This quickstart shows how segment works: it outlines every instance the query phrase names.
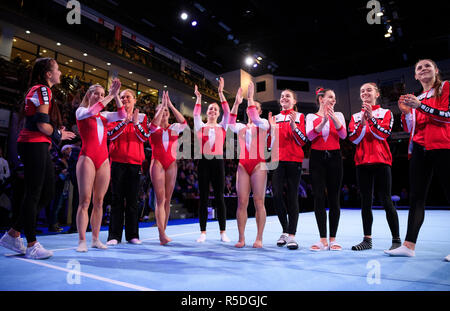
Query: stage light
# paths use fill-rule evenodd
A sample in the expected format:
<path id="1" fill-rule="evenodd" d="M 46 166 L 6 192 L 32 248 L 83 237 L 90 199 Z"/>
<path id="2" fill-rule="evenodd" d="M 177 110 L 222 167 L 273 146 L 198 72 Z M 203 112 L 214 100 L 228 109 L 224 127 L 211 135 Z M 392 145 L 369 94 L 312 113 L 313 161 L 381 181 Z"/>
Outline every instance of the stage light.
<path id="1" fill-rule="evenodd" d="M 89 55 L 86 53 L 84 53 L 83 56 L 87 57 Z"/>
<path id="2" fill-rule="evenodd" d="M 130 76 L 132 74 L 134 73 L 131 71 L 129 71 Z"/>
<path id="3" fill-rule="evenodd" d="M 182 12 L 180 16 L 182 20 L 187 20 L 188 16 L 188 14 L 184 12 Z"/>
<path id="4" fill-rule="evenodd" d="M 24 31 L 27 33 L 25 34 L 29 34 L 32 33 L 28 30 Z"/>
<path id="5" fill-rule="evenodd" d="M 191 22 L 191 25 L 194 27 L 198 25 L 196 24 L 198 24 L 196 20 L 195 20 Z"/>
<path id="6" fill-rule="evenodd" d="M 61 46 L 61 43 L 59 42 L 56 43 L 57 46 Z"/>
<path id="7" fill-rule="evenodd" d="M 111 66 L 111 63 L 107 62 L 109 63 L 106 63 L 107 66 Z"/>
<path id="8" fill-rule="evenodd" d="M 247 56 L 249 57 L 246 57 L 245 62 L 246 65 L 250 66 L 254 64 L 254 60 L 251 56 Z"/>
<path id="9" fill-rule="evenodd" d="M 255 68 L 259 65 L 256 63 L 255 63 L 253 64 L 253 68 Z"/>

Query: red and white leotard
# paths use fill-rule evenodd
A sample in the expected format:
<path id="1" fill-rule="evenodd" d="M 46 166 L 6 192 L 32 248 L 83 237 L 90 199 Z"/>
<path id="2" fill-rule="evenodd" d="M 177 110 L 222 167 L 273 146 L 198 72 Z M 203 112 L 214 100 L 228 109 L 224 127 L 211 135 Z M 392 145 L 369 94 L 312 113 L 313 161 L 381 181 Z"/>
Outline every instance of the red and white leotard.
<path id="1" fill-rule="evenodd" d="M 201 104 L 196 104 L 193 111 L 194 127 L 198 141 L 200 142 L 200 150 L 201 154 L 219 156 L 223 155 L 223 147 L 225 142 L 227 126 L 230 113 L 230 110 L 227 102 L 225 101 L 221 103 L 223 111 L 223 117 L 221 122 L 214 127 L 208 126 L 202 121 L 201 116 Z"/>
<path id="2" fill-rule="evenodd" d="M 334 150 L 340 150 L 340 144 L 339 139 L 345 139 L 347 135 L 345 119 L 341 112 L 336 112 L 335 114 L 337 118 L 338 118 L 342 125 L 339 129 L 336 129 L 333 121 L 328 116 L 328 121 L 323 127 L 321 132 L 319 134 L 316 130 L 316 128 L 322 121 L 323 117 L 317 114 L 308 114 L 306 118 L 306 132 L 308 139 L 312 142 L 311 149 L 318 150 L 325 150 L 329 151 Z"/>
<path id="3" fill-rule="evenodd" d="M 178 137 L 180 133 L 184 131 L 187 126 L 187 122 L 185 120 L 184 123 L 175 123 L 170 125 L 166 128 L 162 128 L 152 123 L 151 123 L 149 127 L 150 131 L 150 142 L 152 150 L 152 159 L 159 161 L 166 171 L 169 167 L 176 159 L 178 143 Z"/>
<path id="4" fill-rule="evenodd" d="M 51 109 L 51 102 L 52 94 L 50 88 L 44 85 L 34 85 L 28 92 L 25 99 L 25 116 L 30 117 L 36 114 L 37 108 L 41 105 L 48 105 Z M 51 140 L 50 137 L 39 131 L 33 131 L 26 128 L 23 128 L 20 132 L 17 142 L 47 142 L 51 144 Z"/>
<path id="5" fill-rule="evenodd" d="M 88 156 L 93 162 L 96 170 L 98 170 L 108 157 L 107 134 L 107 124 L 110 122 L 114 122 L 126 118 L 127 115 L 124 107 L 119 108 L 117 112 L 99 112 L 104 109 L 104 105 L 100 102 L 88 108 L 84 107 L 79 107 L 76 112 L 76 117 L 78 129 L 82 140 L 82 146 L 80 156 Z"/>
<path id="6" fill-rule="evenodd" d="M 350 141 L 357 145 L 355 156 L 355 165 L 376 164 L 385 164 L 392 165 L 392 155 L 388 144 L 387 139 L 391 134 L 394 120 L 391 110 L 381 108 L 378 104 L 371 107 L 373 117 L 363 123 L 362 120 L 364 112 L 363 111 L 353 114 L 348 129 Z"/>
<path id="7" fill-rule="evenodd" d="M 239 162 L 245 169 L 250 176 L 255 168 L 260 162 L 265 162 L 264 151 L 267 139 L 267 131 L 269 130 L 270 126 L 269 122 L 265 119 L 260 118 L 258 114 L 255 106 L 248 106 L 248 112 L 253 124 L 248 124 L 236 123 L 237 115 L 232 113 L 231 112 L 228 124 L 231 130 L 238 135 L 240 149 Z"/>

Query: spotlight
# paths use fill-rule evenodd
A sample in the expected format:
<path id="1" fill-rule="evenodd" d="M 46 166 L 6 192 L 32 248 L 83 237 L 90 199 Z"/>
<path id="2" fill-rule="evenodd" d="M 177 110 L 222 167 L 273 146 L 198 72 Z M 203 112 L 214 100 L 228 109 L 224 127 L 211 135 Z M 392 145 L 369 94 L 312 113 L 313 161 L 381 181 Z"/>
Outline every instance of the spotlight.
<path id="1" fill-rule="evenodd" d="M 254 60 L 251 56 L 247 56 L 249 57 L 246 57 L 245 62 L 246 65 L 250 66 L 254 64 Z"/>
<path id="2" fill-rule="evenodd" d="M 89 55 L 86 53 L 84 53 L 83 56 L 85 56 L 85 57 Z"/>
<path id="3" fill-rule="evenodd" d="M 130 76 L 132 74 L 134 73 L 131 71 L 129 71 Z"/>
<path id="4" fill-rule="evenodd" d="M 29 34 L 32 33 L 28 30 L 24 31 L 27 33 L 25 34 Z"/>
<path id="5" fill-rule="evenodd" d="M 111 66 L 111 63 L 107 62 L 109 63 L 106 63 L 107 66 Z"/>
<path id="6" fill-rule="evenodd" d="M 259 65 L 256 63 L 255 63 L 253 64 L 253 68 L 255 68 Z"/>
<path id="7" fill-rule="evenodd" d="M 198 25 L 196 24 L 198 24 L 196 20 L 195 20 L 191 22 L 191 25 L 194 27 Z"/>
<path id="8" fill-rule="evenodd" d="M 391 35 L 390 33 L 386 33 L 384 36 L 386 37 L 384 38 L 388 38 L 392 36 Z"/>
<path id="9" fill-rule="evenodd" d="M 61 46 L 61 43 L 59 42 L 56 43 L 57 46 Z"/>
<path id="10" fill-rule="evenodd" d="M 182 12 L 180 16 L 182 20 L 186 20 L 188 18 L 188 14 L 184 12 Z"/>

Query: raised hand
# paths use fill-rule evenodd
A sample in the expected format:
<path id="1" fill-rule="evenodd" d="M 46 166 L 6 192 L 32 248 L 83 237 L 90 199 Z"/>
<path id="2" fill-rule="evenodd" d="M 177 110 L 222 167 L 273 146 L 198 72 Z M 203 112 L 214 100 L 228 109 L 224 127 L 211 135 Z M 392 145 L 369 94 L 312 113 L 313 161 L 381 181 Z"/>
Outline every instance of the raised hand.
<path id="1" fill-rule="evenodd" d="M 172 109 L 174 108 L 174 107 L 171 101 L 167 90 L 166 93 L 166 98 L 167 106 Z"/>
<path id="2" fill-rule="evenodd" d="M 220 77 L 219 80 L 218 92 L 221 93 L 223 93 L 224 87 L 224 81 L 223 77 Z"/>
<path id="3" fill-rule="evenodd" d="M 114 97 L 119 95 L 120 87 L 121 87 L 121 83 L 119 79 L 117 78 L 116 78 L 112 80 L 112 82 L 111 86 L 109 90 L 109 95 L 114 96 Z"/>
<path id="4" fill-rule="evenodd" d="M 252 100 L 253 102 L 254 92 L 254 86 L 253 82 L 250 82 L 248 86 L 248 92 L 247 96 L 249 101 Z"/>
<path id="5" fill-rule="evenodd" d="M 201 96 L 201 94 L 198 90 L 197 84 L 196 86 L 195 84 L 194 93 L 196 95 L 197 99 L 201 99 L 202 94 Z"/>
<path id="6" fill-rule="evenodd" d="M 235 103 L 238 105 L 240 105 L 242 102 L 243 101 L 242 90 L 243 89 L 239 88 L 236 94 Z"/>

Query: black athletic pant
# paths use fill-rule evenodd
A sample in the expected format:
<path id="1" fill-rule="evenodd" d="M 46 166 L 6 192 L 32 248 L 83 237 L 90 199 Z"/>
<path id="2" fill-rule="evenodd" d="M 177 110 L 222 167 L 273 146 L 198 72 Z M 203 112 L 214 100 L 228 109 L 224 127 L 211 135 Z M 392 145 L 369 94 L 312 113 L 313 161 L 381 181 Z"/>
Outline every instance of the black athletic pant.
<path id="1" fill-rule="evenodd" d="M 23 229 L 28 243 L 36 241 L 36 226 L 37 214 L 40 206 L 47 206 L 54 197 L 55 187 L 54 165 L 51 158 L 49 150 L 49 143 L 18 143 L 18 151 L 24 166 L 24 184 L 25 186 L 23 199 L 19 209 L 15 209 L 15 214 L 13 217 L 13 229 L 20 232 Z"/>
<path id="2" fill-rule="evenodd" d="M 225 175 L 224 160 L 215 158 L 211 159 L 206 159 L 204 158 L 199 160 L 198 167 L 198 176 L 200 200 L 199 214 L 200 230 L 202 231 L 206 231 L 207 220 L 208 216 L 208 202 L 210 190 L 210 182 L 214 192 L 214 204 L 216 208 L 219 225 L 221 231 L 224 231 L 226 227 L 226 208 L 224 200 L 224 193 Z"/>
<path id="3" fill-rule="evenodd" d="M 138 204 L 137 205 L 139 189 L 141 165 L 122 163 L 116 162 L 112 162 L 111 167 L 111 181 L 112 201 L 109 228 L 108 241 L 114 239 L 121 243 L 122 238 L 124 219 L 125 217 L 125 237 L 127 241 L 129 241 L 134 238 L 139 238 L 139 221 Z"/>
<path id="4" fill-rule="evenodd" d="M 272 178 L 273 202 L 281 225 L 284 233 L 292 234 L 295 235 L 296 233 L 299 214 L 298 193 L 301 175 L 302 163 L 298 162 L 280 161 L 277 168 L 274 171 Z M 285 183 L 287 186 L 286 193 L 283 193 Z M 287 204 L 285 203 L 285 199 L 287 200 Z"/>
<path id="5" fill-rule="evenodd" d="M 386 164 L 375 164 L 371 165 L 362 165 L 356 166 L 357 177 L 361 198 L 362 217 L 364 236 L 372 236 L 372 227 L 373 219 L 372 208 L 374 188 L 378 191 L 378 194 L 386 213 L 386 217 L 393 238 L 399 238 L 399 224 L 397 212 L 392 202 L 391 193 L 391 186 L 392 182 L 391 167 Z"/>
<path id="6" fill-rule="evenodd" d="M 325 151 L 312 149 L 311 152 L 309 165 L 311 174 L 314 197 L 314 208 L 316 219 L 318 225 L 320 237 L 325 239 L 327 236 L 327 225 L 326 202 L 328 200 L 329 215 L 330 237 L 336 237 L 340 215 L 340 192 L 343 174 L 343 164 L 340 150 Z"/>
<path id="7" fill-rule="evenodd" d="M 407 232 L 405 240 L 414 243 L 416 243 L 419 232 L 424 220 L 426 199 L 430 184 L 434 173 L 438 176 L 448 201 L 450 202 L 450 167 L 448 164 L 450 160 L 450 149 L 441 149 L 425 151 L 424 147 L 414 143 L 412 152 L 412 156 L 410 160 L 410 207 L 409 211 Z"/>

